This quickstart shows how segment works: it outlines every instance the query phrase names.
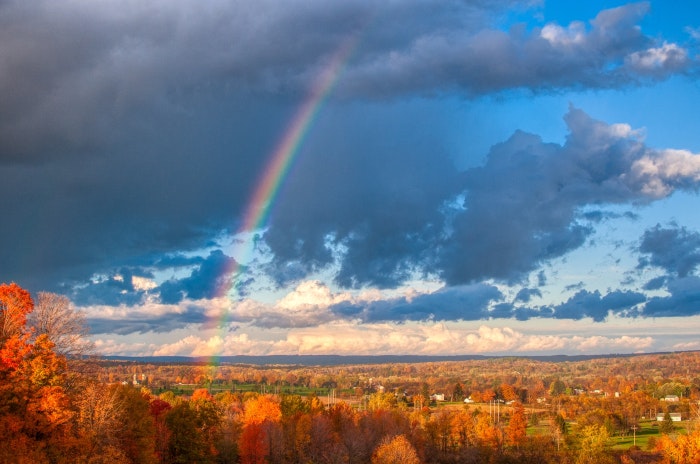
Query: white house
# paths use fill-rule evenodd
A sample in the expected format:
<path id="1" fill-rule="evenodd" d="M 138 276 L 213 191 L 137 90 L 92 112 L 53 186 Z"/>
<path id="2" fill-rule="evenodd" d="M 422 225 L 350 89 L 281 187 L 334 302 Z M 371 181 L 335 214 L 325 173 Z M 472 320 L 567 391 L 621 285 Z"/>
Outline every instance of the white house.
<path id="1" fill-rule="evenodd" d="M 671 420 L 674 422 L 680 422 L 681 420 L 681 413 L 670 413 Z M 662 422 L 664 419 L 665 414 L 663 413 L 657 413 L 656 420 L 660 422 Z"/>

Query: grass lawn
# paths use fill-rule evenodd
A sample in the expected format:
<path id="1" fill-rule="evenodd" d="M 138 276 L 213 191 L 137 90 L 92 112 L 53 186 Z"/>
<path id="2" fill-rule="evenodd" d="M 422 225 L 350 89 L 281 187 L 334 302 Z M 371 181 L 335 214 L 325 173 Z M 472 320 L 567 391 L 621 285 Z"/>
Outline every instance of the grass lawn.
<path id="1" fill-rule="evenodd" d="M 154 393 L 159 394 L 165 391 L 171 391 L 176 395 L 191 395 L 194 390 L 199 389 L 205 389 L 214 394 L 228 391 L 242 393 L 248 392 L 267 393 L 280 393 L 307 396 L 312 393 L 320 397 L 328 395 L 330 389 L 326 388 L 313 388 L 301 387 L 268 385 L 262 386 L 258 384 L 221 384 L 205 385 L 183 384 L 174 384 L 168 388 L 160 388 L 154 389 Z M 341 393 L 348 393 L 344 391 L 337 390 L 337 394 L 340 398 Z M 347 392 L 352 393 L 351 389 Z"/>
<path id="2" fill-rule="evenodd" d="M 636 434 L 631 434 L 622 437 L 618 436 L 614 436 L 610 440 L 613 449 L 621 450 L 625 450 L 636 444 L 636 446 L 642 449 L 647 449 L 648 441 L 650 437 L 654 437 L 658 438 L 660 436 L 658 426 L 652 427 L 652 421 L 644 421 L 639 423 L 639 428 L 636 432 Z"/>
<path id="3" fill-rule="evenodd" d="M 635 445 L 641 449 L 646 450 L 648 446 L 648 442 L 650 438 L 659 438 L 661 435 L 656 421 L 649 420 L 640 422 L 639 427 L 635 434 L 630 434 L 627 436 L 614 436 L 609 439 L 609 446 L 615 450 L 626 450 Z M 546 418 L 536 426 L 529 425 L 527 428 L 527 433 L 529 436 L 538 435 L 546 435 L 551 432 L 549 422 Z M 676 429 L 676 433 L 682 434 L 687 433 L 687 422 L 675 423 Z"/>
<path id="4" fill-rule="evenodd" d="M 640 429 L 636 430 L 636 446 L 644 450 L 647 449 L 649 439 L 653 437 L 658 439 L 661 435 L 658 425 L 651 425 L 654 424 L 659 424 L 655 421 L 642 421 L 639 425 Z M 623 437 L 611 437 L 612 449 L 625 450 L 634 445 L 635 441 L 634 435 L 630 434 L 629 436 Z M 674 423 L 675 427 L 675 433 L 682 434 L 686 434 L 688 422 L 684 421 L 679 423 Z"/>

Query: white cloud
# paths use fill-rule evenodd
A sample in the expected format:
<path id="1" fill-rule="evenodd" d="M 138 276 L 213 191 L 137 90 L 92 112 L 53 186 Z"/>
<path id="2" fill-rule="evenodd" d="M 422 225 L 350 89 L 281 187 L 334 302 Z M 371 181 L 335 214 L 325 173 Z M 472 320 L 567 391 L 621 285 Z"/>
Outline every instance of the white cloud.
<path id="1" fill-rule="evenodd" d="M 609 353 L 619 349 L 626 351 L 632 351 L 636 352 L 645 350 L 652 346 L 654 339 L 651 337 L 637 337 L 623 336 L 614 338 L 599 336 L 592 336 L 590 337 L 574 337 L 571 339 L 572 345 L 583 352 L 605 352 Z"/>
<path id="2" fill-rule="evenodd" d="M 133 286 L 135 290 L 140 291 L 148 291 L 154 289 L 159 285 L 153 280 L 145 277 L 136 276 L 132 276 L 131 280 Z"/>
<path id="3" fill-rule="evenodd" d="M 277 308 L 289 310 L 295 312 L 311 311 L 320 307 L 326 307 L 343 302 L 352 300 L 352 296 L 348 292 L 332 293 L 329 287 L 320 281 L 314 280 L 310 280 L 301 283 L 291 292 L 278 301 L 276 305 Z"/>
<path id="4" fill-rule="evenodd" d="M 158 346 L 152 345 L 146 349 L 143 344 L 126 349 L 132 352 L 139 348 L 146 355 L 189 355 L 193 356 L 232 355 L 318 355 L 322 354 L 387 355 L 410 354 L 424 355 L 505 354 L 527 354 L 636 352 L 648 350 L 654 343 L 653 337 L 618 336 L 568 336 L 529 334 L 507 327 L 490 327 L 484 324 L 476 328 L 450 327 L 443 323 L 405 324 L 360 324 L 348 322 L 335 322 L 311 328 L 293 329 L 274 340 L 264 340 L 246 333 L 218 334 L 207 337 L 190 335 L 172 343 L 166 343 Z"/>
<path id="5" fill-rule="evenodd" d="M 700 40 L 700 28 L 686 27 L 685 30 L 694 40 Z"/>
<path id="6" fill-rule="evenodd" d="M 700 350 L 700 342 L 698 341 L 690 341 L 692 342 L 688 342 L 678 343 L 673 345 L 673 350 L 681 351 Z"/>
<path id="7" fill-rule="evenodd" d="M 651 152 L 632 163 L 629 176 L 632 181 L 642 183 L 642 192 L 653 198 L 661 198 L 670 194 L 678 186 L 684 186 L 688 184 L 694 184 L 700 181 L 700 156 L 685 150 L 666 149 L 658 152 Z"/>
<path id="8" fill-rule="evenodd" d="M 558 46 L 570 46 L 584 43 L 586 36 L 585 24 L 581 22 L 577 21 L 571 23 L 568 27 L 564 28 L 556 24 L 548 24 L 543 27 L 540 33 L 542 37 L 553 45 Z"/>
<path id="9" fill-rule="evenodd" d="M 98 339 L 100 338 L 94 340 L 95 347 L 95 351 L 101 355 L 108 356 L 112 355 L 129 356 L 141 356 L 145 354 L 152 354 L 151 348 L 148 344 L 137 342 L 119 342 L 109 338 L 107 339 Z"/>
<path id="10" fill-rule="evenodd" d="M 625 60 L 627 65 L 641 74 L 665 74 L 670 71 L 683 69 L 688 63 L 688 52 L 676 44 L 664 42 L 660 47 L 655 47 L 632 53 Z"/>

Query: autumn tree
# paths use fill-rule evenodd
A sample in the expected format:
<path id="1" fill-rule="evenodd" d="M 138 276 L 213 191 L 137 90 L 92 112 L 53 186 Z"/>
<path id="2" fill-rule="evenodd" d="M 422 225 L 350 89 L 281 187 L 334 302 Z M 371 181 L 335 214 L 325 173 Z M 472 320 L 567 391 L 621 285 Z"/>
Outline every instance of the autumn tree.
<path id="1" fill-rule="evenodd" d="M 149 398 L 140 391 L 128 385 L 115 385 L 108 387 L 115 391 L 116 400 L 123 414 L 119 414 L 117 441 L 118 446 L 130 462 L 147 464 L 156 462 L 155 441 L 155 426 L 154 419 L 150 412 Z"/>
<path id="2" fill-rule="evenodd" d="M 527 424 L 524 407 L 520 402 L 514 404 L 512 414 L 505 430 L 506 444 L 513 447 L 518 447 L 522 445 L 526 439 L 526 432 Z"/>
<path id="3" fill-rule="evenodd" d="M 676 464 L 697 464 L 700 460 L 700 431 L 696 431 L 688 434 L 680 434 L 675 437 L 664 435 L 657 440 L 656 445 L 656 450 L 662 452 L 669 462 Z"/>
<path id="4" fill-rule="evenodd" d="M 84 313 L 74 308 L 69 299 L 65 296 L 47 292 L 38 292 L 35 306 L 28 318 L 28 324 L 31 328 L 35 337 L 44 334 L 53 342 L 57 353 L 69 357 L 79 357 L 91 353 L 95 346 L 88 339 L 89 333 Z"/>
<path id="5" fill-rule="evenodd" d="M 311 416 L 311 426 L 309 431 L 310 443 L 308 450 L 308 454 L 310 462 L 319 463 L 338 464 L 349 462 L 349 454 L 347 448 L 341 443 L 339 435 L 334 432 L 331 420 L 326 414 L 316 414 Z"/>
<path id="6" fill-rule="evenodd" d="M 552 437 L 556 443 L 557 451 L 559 451 L 561 445 L 564 441 L 568 433 L 568 426 L 565 420 L 561 414 L 556 414 L 552 419 L 550 425 L 550 430 Z"/>
<path id="7" fill-rule="evenodd" d="M 441 409 L 436 413 L 431 415 L 430 419 L 426 422 L 425 427 L 427 437 L 429 442 L 438 454 L 446 454 L 453 447 L 452 434 L 452 424 L 453 412 L 445 409 Z"/>
<path id="8" fill-rule="evenodd" d="M 200 420 L 195 409 L 191 407 L 189 403 L 183 402 L 173 407 L 165 414 L 165 422 L 170 432 L 170 438 L 168 444 L 168 457 L 167 462 L 179 464 L 183 464 L 195 462 L 206 464 L 212 462 L 213 458 L 208 447 L 206 438 L 202 432 Z"/>
<path id="9" fill-rule="evenodd" d="M 87 385 L 82 391 L 76 403 L 77 410 L 76 423 L 81 439 L 83 449 L 86 456 L 108 456 L 113 457 L 117 455 L 122 456 L 121 461 L 126 459 L 117 447 L 117 436 L 119 429 L 119 419 L 124 414 L 123 405 L 117 400 L 117 393 L 115 389 L 109 389 L 96 383 Z M 116 463 L 121 460 L 114 458 Z"/>
<path id="10" fill-rule="evenodd" d="M 474 431 L 474 422 L 472 414 L 467 409 L 462 409 L 452 414 L 451 421 L 451 442 L 455 448 L 464 448 L 473 444 L 475 440 Z"/>
<path id="11" fill-rule="evenodd" d="M 397 406 L 397 400 L 394 394 L 388 393 L 378 392 L 371 395 L 367 404 L 367 408 L 372 411 L 377 410 L 386 410 L 394 408 Z"/>
<path id="12" fill-rule="evenodd" d="M 512 385 L 504 383 L 499 386 L 501 397 L 506 401 L 515 401 L 518 397 L 517 393 Z"/>
<path id="13" fill-rule="evenodd" d="M 153 419 L 154 429 L 154 451 L 159 462 L 164 462 L 168 455 L 168 443 L 170 439 L 170 431 L 165 422 L 165 418 L 168 411 L 172 409 L 172 405 L 160 398 L 150 398 L 149 409 L 149 413 Z"/>
<path id="14" fill-rule="evenodd" d="M 33 302 L 28 292 L 15 284 L 4 285 L 0 286 L 0 441 L 3 449 L 0 453 L 0 461 L 9 463 L 20 462 L 47 462 L 50 456 L 55 456 L 54 462 L 64 462 L 74 456 L 75 452 L 71 423 L 74 413 L 70 406 L 70 399 L 63 388 L 66 372 L 65 358 L 53 352 L 53 343 L 44 335 L 37 337 L 33 344 L 29 344 L 29 331 L 26 326 L 26 318 L 33 308 Z"/>
<path id="15" fill-rule="evenodd" d="M 475 429 L 474 428 L 477 441 L 482 446 L 493 449 L 500 449 L 502 441 L 502 431 L 494 425 L 491 416 L 486 412 L 481 412 L 476 415 Z"/>
<path id="16" fill-rule="evenodd" d="M 4 345 L 10 338 L 17 336 L 21 336 L 26 333 L 26 323 L 27 315 L 33 310 L 33 301 L 29 293 L 16 284 L 13 283 L 9 284 L 0 284 L 0 346 Z"/>
<path id="17" fill-rule="evenodd" d="M 282 416 L 282 413 L 280 405 L 272 396 L 266 395 L 260 395 L 245 402 L 244 407 L 244 422 L 246 425 L 255 423 L 259 424 L 267 421 L 276 422 L 280 420 Z"/>
<path id="18" fill-rule="evenodd" d="M 408 439 L 403 435 L 399 435 L 392 438 L 386 438 L 373 454 L 371 464 L 421 464 L 415 449 Z"/>
<path id="19" fill-rule="evenodd" d="M 350 406 L 347 403 L 341 402 L 329 408 L 327 413 L 333 430 L 335 432 L 343 446 L 347 451 L 350 464 L 365 464 L 370 458 L 372 450 L 369 443 L 365 438 L 360 422 L 359 414 Z"/>
<path id="20" fill-rule="evenodd" d="M 564 394 L 566 390 L 566 385 L 562 380 L 558 379 L 557 379 L 553 381 L 552 381 L 549 388 L 549 394 L 552 396 L 559 396 Z"/>
<path id="21" fill-rule="evenodd" d="M 275 442 L 275 437 L 282 415 L 280 404 L 268 395 L 261 395 L 248 399 L 244 405 L 243 429 L 240 438 L 239 447 L 241 459 L 244 464 L 254 464 L 266 462 Z"/>
<path id="22" fill-rule="evenodd" d="M 579 442 L 579 451 L 576 464 L 601 464 L 615 461 L 610 456 L 606 454 L 607 443 L 610 436 L 606 428 L 601 425 L 591 425 L 583 428 L 580 433 Z"/>
<path id="23" fill-rule="evenodd" d="M 659 427 L 659 431 L 664 434 L 669 434 L 674 433 L 675 429 L 671 416 L 669 412 L 665 412 L 663 417 L 663 421 L 661 423 Z"/>
<path id="24" fill-rule="evenodd" d="M 464 390 L 462 384 L 458 381 L 453 388 L 452 397 L 453 401 L 462 401 L 464 398 Z"/>
<path id="25" fill-rule="evenodd" d="M 241 435 L 239 446 L 242 464 L 263 464 L 267 462 L 267 457 L 270 451 L 267 437 L 262 423 L 250 423 L 245 426 Z"/>

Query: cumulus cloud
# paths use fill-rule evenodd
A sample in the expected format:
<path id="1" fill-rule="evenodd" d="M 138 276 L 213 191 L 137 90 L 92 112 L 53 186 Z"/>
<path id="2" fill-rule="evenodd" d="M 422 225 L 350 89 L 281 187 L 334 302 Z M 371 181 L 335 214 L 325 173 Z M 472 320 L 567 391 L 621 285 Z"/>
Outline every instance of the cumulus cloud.
<path id="1" fill-rule="evenodd" d="M 412 189 L 407 187 L 400 203 L 386 203 L 396 197 L 371 193 L 374 201 L 368 204 L 362 191 L 344 195 L 340 189 L 342 203 L 327 203 L 326 188 L 314 190 L 301 175 L 298 182 L 306 186 L 303 195 L 290 189 L 282 208 L 303 202 L 309 215 L 295 211 L 293 216 L 281 215 L 274 217 L 266 237 L 275 256 L 273 263 L 277 268 L 299 261 L 312 268 L 325 260 L 329 264 L 333 259 L 329 242 L 342 249 L 337 280 L 342 285 L 373 284 L 395 284 L 407 278 L 407 270 L 440 275 L 449 285 L 458 285 L 489 278 L 508 280 L 519 279 L 545 262 L 580 247 L 594 231 L 593 224 L 602 218 L 588 219 L 584 210 L 590 205 L 647 203 L 669 195 L 677 189 L 696 190 L 700 173 L 699 155 L 684 152 L 682 162 L 676 159 L 678 152 L 648 148 L 643 142 L 641 133 L 624 124 L 608 124 L 595 120 L 579 109 L 571 108 L 565 118 L 570 132 L 564 145 L 545 143 L 537 136 L 520 132 L 491 150 L 484 165 L 459 173 L 441 167 L 443 181 L 438 189 L 424 191 L 420 199 L 410 197 Z M 360 182 L 350 179 L 353 185 L 375 185 L 385 178 L 382 171 L 358 168 L 364 179 Z M 328 172 L 323 184 L 342 186 L 347 180 L 347 171 Z M 461 203 L 452 202 L 455 182 L 459 182 Z M 412 164 L 410 157 L 407 164 L 413 173 L 426 170 Z M 399 168 L 393 173 L 394 183 L 402 179 L 403 171 Z M 406 185 L 415 184 L 414 174 L 406 174 Z M 658 169 L 641 169 L 640 165 L 653 165 Z M 432 177 L 438 171 L 433 167 L 426 171 Z M 425 182 L 426 187 L 434 189 L 435 182 Z"/>
<path id="2" fill-rule="evenodd" d="M 334 95 L 372 106 L 368 101 L 439 94 L 449 91 L 476 96 L 517 88 L 539 91 L 623 86 L 651 75 L 658 77 L 684 72 L 695 64 L 679 45 L 645 36 L 638 26 L 649 5 L 635 4 L 602 12 L 590 22 L 504 30 L 495 27 L 502 14 L 515 6 L 526 13 L 533 2 L 519 1 L 427 3 L 421 0 L 397 3 L 301 1 L 210 2 L 205 9 L 186 1 L 80 3 L 12 0 L 0 4 L 0 162 L 7 171 L 0 189 L 0 208 L 21 227 L 1 228 L 0 242 L 16 244 L 0 250 L 0 280 L 16 280 L 35 290 L 65 288 L 126 266 L 140 276 L 180 250 L 212 248 L 211 238 L 235 229 L 274 142 L 319 72 L 350 37 L 355 44 Z M 386 145 L 386 133 L 369 136 L 342 132 L 346 152 L 330 144 L 315 148 L 307 165 L 325 171 L 310 183 L 309 173 L 288 187 L 293 199 L 303 200 L 315 224 L 284 217 L 288 207 L 300 210 L 292 200 L 278 209 L 277 222 L 293 235 L 292 246 L 272 228 L 266 238 L 285 266 L 276 266 L 279 280 L 298 279 L 335 261 L 325 246 L 329 239 L 345 252 L 337 282 L 349 287 L 372 283 L 386 288 L 422 272 L 434 253 L 426 253 L 445 232 L 444 215 L 464 186 L 446 154 L 428 146 Z M 646 182 L 655 195 L 680 186 L 678 174 L 657 163 L 656 171 L 640 164 L 637 182 Z M 550 237 L 552 255 L 577 245 L 589 233 L 586 225 L 573 224 Z M 167 301 L 213 295 L 215 289 L 187 280 L 162 288 Z M 118 291 L 109 298 L 131 304 Z M 366 217 L 357 200 L 370 207 Z M 359 195 L 351 185 L 363 185 Z"/>
<path id="3" fill-rule="evenodd" d="M 524 288 L 519 290 L 515 298 L 515 302 L 529 302 L 531 298 L 536 297 L 542 297 L 542 292 L 538 289 Z"/>
<path id="4" fill-rule="evenodd" d="M 465 30 L 449 29 L 435 33 L 417 36 L 403 49 L 392 49 L 363 60 L 349 70 L 348 85 L 353 91 L 375 95 L 388 95 L 411 92 L 427 94 L 454 91 L 475 95 L 522 87 L 537 92 L 560 88 L 602 88 L 617 87 L 648 77 L 660 79 L 676 73 L 682 73 L 694 65 L 686 50 L 677 44 L 665 42 L 656 46 L 653 39 L 643 34 L 638 24 L 649 9 L 649 3 L 642 2 L 602 11 L 587 24 L 577 20 L 564 27 L 553 22 L 527 33 L 524 27 L 514 28 L 507 32 L 493 29 Z M 430 73 L 421 72 L 427 67 L 431 69 Z"/>
<path id="5" fill-rule="evenodd" d="M 565 302 L 559 305 L 554 308 L 554 316 L 558 318 L 567 319 L 578 319 L 589 317 L 597 322 L 601 322 L 605 320 L 611 312 L 618 314 L 627 314 L 640 304 L 646 302 L 647 298 L 644 294 L 630 291 L 614 291 L 602 296 L 599 291 L 590 292 L 586 290 L 580 290 Z"/>
<path id="6" fill-rule="evenodd" d="M 661 268 L 669 274 L 683 278 L 694 272 L 700 262 L 700 233 L 688 229 L 672 223 L 669 227 L 663 227 L 658 223 L 654 228 L 649 229 L 644 232 L 638 250 L 642 255 L 639 260 L 638 268 L 644 268 L 650 266 Z M 657 283 L 661 283 L 658 279 L 650 284 L 658 289 Z"/>
<path id="7" fill-rule="evenodd" d="M 437 275 L 453 287 L 492 278 L 510 282 L 517 281 L 544 264 L 582 246 L 593 233 L 596 224 L 615 216 L 591 209 L 603 204 L 638 205 L 664 198 L 678 190 L 696 191 L 700 178 L 700 156 L 686 151 L 653 149 L 644 144 L 643 132 L 624 124 L 609 124 L 593 119 L 583 111 L 572 107 L 564 117 L 570 131 L 564 144 L 545 143 L 535 135 L 519 132 L 490 151 L 483 165 L 460 173 L 439 156 L 427 164 L 410 153 L 399 161 L 393 154 L 387 158 L 342 157 L 342 163 L 326 162 L 321 180 L 311 167 L 324 163 L 310 155 L 281 202 L 264 237 L 273 255 L 270 266 L 274 270 L 296 268 L 301 275 L 336 263 L 339 267 L 335 282 L 346 287 L 369 285 L 392 287 L 416 275 Z M 303 203 L 303 212 L 293 207 Z M 414 186 L 424 186 L 419 192 Z"/>
<path id="8" fill-rule="evenodd" d="M 477 276 L 476 263 L 482 264 L 487 256 L 492 257 L 485 265 L 493 267 L 492 276 L 507 277 L 509 273 L 532 269 L 534 262 L 562 254 L 581 245 L 593 230 L 581 219 L 588 219 L 586 215 L 576 215 L 585 205 L 643 203 L 668 195 L 678 188 L 697 189 L 699 155 L 688 154 L 688 166 L 647 171 L 648 175 L 639 175 L 638 166 L 652 159 L 651 163 L 667 166 L 668 151 L 653 150 L 644 145 L 639 132 L 623 124 L 607 124 L 594 120 L 580 110 L 571 109 L 565 118 L 571 131 L 564 146 L 543 143 L 535 136 L 519 133 L 492 150 L 484 167 L 473 169 L 468 175 L 465 210 L 456 227 L 455 241 L 460 258 L 473 255 L 474 259 L 461 259 L 459 268 L 447 268 L 449 280 Z M 484 249 L 484 239 L 473 241 L 478 236 L 488 238 Z"/>
<path id="9" fill-rule="evenodd" d="M 700 314 L 700 278 L 696 276 L 687 276 L 689 277 L 677 278 L 669 281 L 666 286 L 669 296 L 652 297 L 643 308 L 642 315 L 646 317 L 685 317 Z"/>
<path id="10" fill-rule="evenodd" d="M 664 43 L 659 47 L 653 47 L 645 50 L 632 53 L 626 57 L 626 64 L 641 75 L 648 75 L 652 76 L 665 77 L 672 73 L 680 71 L 687 67 L 689 59 L 688 55 L 688 51 L 675 44 Z"/>
<path id="11" fill-rule="evenodd" d="M 122 335 L 134 333 L 159 332 L 168 332 L 193 325 L 205 324 L 212 319 L 207 314 L 211 307 L 216 306 L 215 302 L 208 302 L 207 308 L 194 302 L 189 301 L 184 304 L 176 305 L 163 304 L 156 302 L 151 302 L 130 306 L 125 305 L 113 306 L 101 305 L 87 306 L 83 308 L 91 333 L 96 334 L 117 334 Z"/>
<path id="12" fill-rule="evenodd" d="M 412 295 L 408 297 L 388 298 L 374 301 L 352 300 L 334 305 L 332 311 L 341 316 L 366 322 L 393 321 L 459 320 L 477 320 L 487 318 L 491 315 L 489 309 L 491 303 L 500 300 L 504 295 L 493 285 L 480 283 L 476 284 L 443 288 L 433 292 Z"/>
<path id="13" fill-rule="evenodd" d="M 700 157 L 686 150 L 674 150 L 668 149 L 652 153 L 634 161 L 628 179 L 631 184 L 640 185 L 643 193 L 655 198 L 665 197 L 675 189 L 682 188 L 697 190 L 700 179 Z"/>
<path id="14" fill-rule="evenodd" d="M 192 271 L 188 277 L 177 279 L 171 279 L 160 285 L 159 289 L 161 300 L 165 303 L 177 303 L 185 298 L 194 300 L 203 299 L 212 299 L 226 294 L 231 286 L 232 274 L 237 267 L 236 261 L 219 250 L 214 250 Z"/>
<path id="15" fill-rule="evenodd" d="M 244 333 L 203 337 L 191 335 L 171 344 L 150 347 L 142 354 L 165 355 L 191 355 L 202 356 L 219 355 L 338 354 L 352 353 L 358 355 L 394 354 L 441 355 L 521 353 L 526 354 L 547 354 L 581 350 L 591 353 L 608 353 L 612 351 L 644 351 L 654 343 L 652 337 L 618 336 L 563 336 L 526 334 L 508 327 L 491 327 L 483 325 L 475 329 L 449 327 L 442 323 L 401 326 L 390 324 L 370 324 L 334 323 L 313 328 L 294 329 L 281 338 L 274 340 L 263 340 L 255 339 Z"/>

